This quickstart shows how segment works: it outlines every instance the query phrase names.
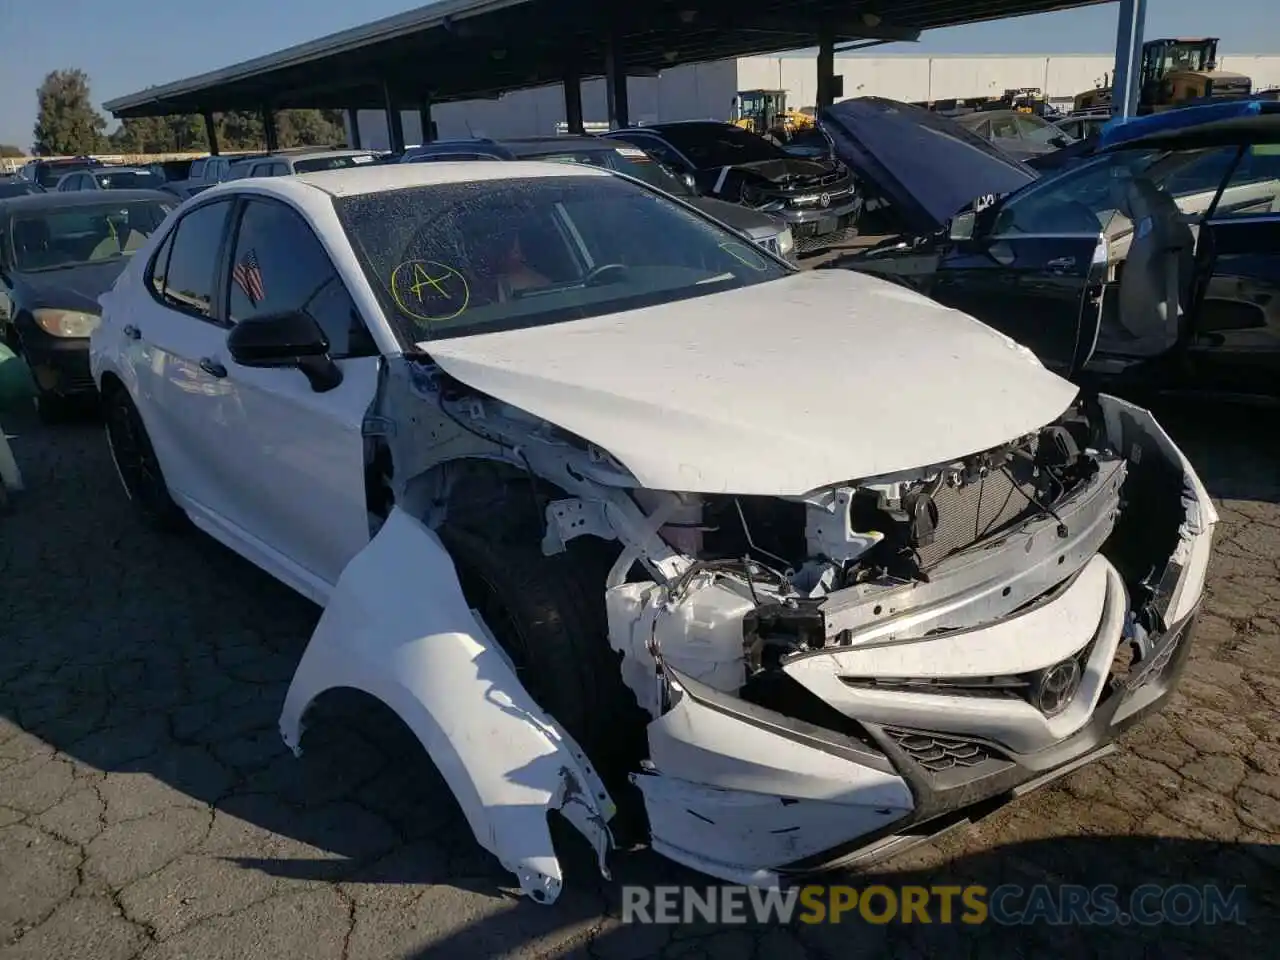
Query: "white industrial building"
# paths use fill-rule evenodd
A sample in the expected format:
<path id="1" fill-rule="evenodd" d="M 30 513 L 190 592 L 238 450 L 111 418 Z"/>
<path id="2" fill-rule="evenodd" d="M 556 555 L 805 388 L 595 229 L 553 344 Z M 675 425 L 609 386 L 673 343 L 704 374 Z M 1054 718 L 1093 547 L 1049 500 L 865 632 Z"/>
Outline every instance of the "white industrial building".
<path id="1" fill-rule="evenodd" d="M 877 95 L 907 101 L 999 95 L 1008 88 L 1039 87 L 1051 98 L 1063 102 L 1101 82 L 1113 67 L 1113 54 L 974 56 L 863 55 L 836 58 L 836 73 L 843 76 L 844 97 Z M 704 118 L 729 119 L 736 91 L 756 88 L 785 89 L 792 107 L 811 105 L 816 101 L 816 64 L 813 55 L 782 54 L 675 67 L 652 77 L 630 77 L 628 87 L 632 123 Z M 565 119 L 562 87 L 556 85 L 510 93 L 497 99 L 438 104 L 432 112 L 440 138 L 476 136 L 506 137 L 552 135 Z M 1251 76 L 1256 90 L 1280 86 L 1280 54 L 1227 54 L 1221 58 L 1220 68 Z M 359 121 L 362 146 L 385 149 L 389 142 L 385 115 L 380 111 L 360 111 Z M 606 120 L 604 80 L 593 80 L 582 84 L 583 115 L 587 124 Z M 421 128 L 417 112 L 404 112 L 405 142 L 421 143 Z"/>

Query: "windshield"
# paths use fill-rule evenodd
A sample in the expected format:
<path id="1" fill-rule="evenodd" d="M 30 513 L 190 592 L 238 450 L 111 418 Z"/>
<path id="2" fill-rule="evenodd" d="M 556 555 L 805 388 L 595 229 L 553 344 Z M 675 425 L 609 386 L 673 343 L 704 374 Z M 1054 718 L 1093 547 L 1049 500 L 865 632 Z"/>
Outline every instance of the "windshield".
<path id="1" fill-rule="evenodd" d="M 700 169 L 788 158 L 781 148 L 759 136 L 730 124 L 690 123 L 686 124 L 674 124 L 661 128 L 661 136 L 687 157 Z"/>
<path id="2" fill-rule="evenodd" d="M 605 149 L 556 151 L 543 154 L 522 154 L 519 158 L 547 162 L 578 162 L 619 172 L 638 179 L 667 193 L 683 197 L 691 197 L 695 194 L 680 178 L 638 147 L 620 147 Z"/>
<path id="3" fill-rule="evenodd" d="M 295 173 L 301 173 L 348 168 L 353 166 L 371 164 L 376 160 L 375 154 L 361 154 L 359 155 L 346 155 L 308 158 L 295 161 L 293 167 Z"/>
<path id="4" fill-rule="evenodd" d="M 336 199 L 335 206 L 357 257 L 401 340 L 408 345 L 430 340 L 532 327 L 643 308 L 771 281 L 788 275 L 791 270 L 748 242 L 653 191 L 620 177 L 572 175 L 439 184 Z"/>
<path id="5" fill-rule="evenodd" d="M 144 170 L 113 170 L 108 169 L 95 172 L 94 176 L 100 188 L 105 190 L 114 189 L 152 189 L 163 185 L 165 181 L 163 177 L 155 172 Z"/>
<path id="6" fill-rule="evenodd" d="M 171 206 L 155 201 L 130 201 L 125 203 L 77 204 L 71 207 L 36 209 L 25 208 L 14 214 L 9 231 L 15 269 L 22 272 L 38 272 L 122 259 L 132 255 L 164 220 Z"/>

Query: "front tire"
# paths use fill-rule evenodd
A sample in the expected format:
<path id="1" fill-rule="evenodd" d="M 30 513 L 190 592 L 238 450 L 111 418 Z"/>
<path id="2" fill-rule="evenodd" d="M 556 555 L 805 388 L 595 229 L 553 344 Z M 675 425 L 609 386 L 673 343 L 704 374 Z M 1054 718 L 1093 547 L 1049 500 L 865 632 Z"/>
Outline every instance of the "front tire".
<path id="1" fill-rule="evenodd" d="M 567 552 L 548 558 L 537 545 L 497 540 L 473 531 L 446 527 L 440 534 L 456 563 L 465 596 L 515 665 L 518 677 L 535 701 L 561 724 L 590 757 L 606 780 L 624 778 L 643 754 L 645 717 L 631 692 L 622 682 L 618 657 L 609 646 L 604 601 L 605 553 L 586 543 L 574 543 Z"/>
<path id="2" fill-rule="evenodd" d="M 186 515 L 170 496 L 159 462 L 139 413 L 125 389 L 117 385 L 104 391 L 103 405 L 108 441 L 121 483 L 135 510 L 147 525 L 166 533 L 178 532 L 187 526 Z"/>

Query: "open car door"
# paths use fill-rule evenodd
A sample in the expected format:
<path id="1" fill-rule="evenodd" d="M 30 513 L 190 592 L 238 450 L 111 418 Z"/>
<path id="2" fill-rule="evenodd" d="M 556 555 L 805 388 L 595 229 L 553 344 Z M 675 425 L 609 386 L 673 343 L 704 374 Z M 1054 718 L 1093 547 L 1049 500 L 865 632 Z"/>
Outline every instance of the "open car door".
<path id="1" fill-rule="evenodd" d="M 1092 234 L 1069 235 L 1055 234 L 990 233 L 953 241 L 939 257 L 939 264 L 927 293 L 939 302 L 969 314 L 1030 348 L 1046 367 L 1068 378 L 1078 373 L 1092 355 L 1098 339 L 1107 250 L 1100 231 Z"/>
<path id="2" fill-rule="evenodd" d="M 1280 209 L 1276 213 L 1241 217 L 1215 216 L 1201 224 L 1197 252 L 1197 278 L 1189 339 L 1185 354 L 1188 376 L 1202 388 L 1229 394 L 1272 395 L 1280 394 Z"/>

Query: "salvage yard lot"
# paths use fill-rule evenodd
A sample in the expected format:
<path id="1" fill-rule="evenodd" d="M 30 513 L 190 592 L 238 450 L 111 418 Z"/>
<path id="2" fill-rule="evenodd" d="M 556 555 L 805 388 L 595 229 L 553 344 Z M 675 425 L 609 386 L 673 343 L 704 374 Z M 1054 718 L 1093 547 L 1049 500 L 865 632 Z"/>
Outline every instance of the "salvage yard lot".
<path id="1" fill-rule="evenodd" d="M 619 923 L 619 883 L 707 883 L 645 852 L 614 856 L 612 884 L 594 875 L 588 857 L 569 856 L 566 891 L 552 909 L 511 897 L 512 879 L 480 847 L 416 744 L 394 719 L 357 702 L 333 701 L 320 709 L 298 760 L 283 747 L 275 725 L 286 687 L 318 614 L 316 608 L 203 536 L 160 538 L 135 522 L 118 487 L 100 425 L 85 423 L 52 429 L 12 416 L 5 423 L 29 487 L 0 529 L 0 958 L 337 958 L 495 956 L 757 958 L 1027 954 L 1048 948 L 1065 955 L 1239 956 L 1280 934 L 1280 480 L 1280 420 L 1270 414 L 1184 409 L 1159 414 L 1218 499 L 1222 514 L 1206 604 L 1187 677 L 1166 712 L 1129 733 L 1116 754 L 960 833 L 876 869 L 877 883 L 1215 883 L 1249 887 L 1246 927 L 1139 929 L 868 926 L 766 930 L 625 927 Z"/>

